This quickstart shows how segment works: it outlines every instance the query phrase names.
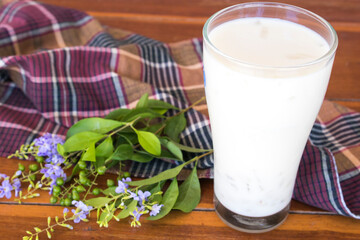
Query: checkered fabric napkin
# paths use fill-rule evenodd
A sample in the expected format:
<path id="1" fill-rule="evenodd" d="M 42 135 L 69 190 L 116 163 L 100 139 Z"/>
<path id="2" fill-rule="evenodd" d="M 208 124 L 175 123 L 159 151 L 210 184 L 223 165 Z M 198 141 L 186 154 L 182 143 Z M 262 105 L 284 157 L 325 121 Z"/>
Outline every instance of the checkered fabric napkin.
<path id="1" fill-rule="evenodd" d="M 1 7 L 0 14 L 0 156 L 6 156 L 14 152 L 21 144 L 28 143 L 47 132 L 64 137 L 68 128 L 77 121 L 87 117 L 104 116 L 118 107 L 134 107 L 141 95 L 147 92 L 153 98 L 166 101 L 180 108 L 187 107 L 204 95 L 202 67 L 202 41 L 197 39 L 171 44 L 167 44 L 121 30 L 104 28 L 97 20 L 82 12 L 30 1 L 15 1 Z M 312 131 L 301 162 L 294 193 L 294 198 L 305 203 L 344 215 L 360 218 L 360 114 L 331 102 L 325 101 Z M 212 148 L 211 137 L 206 105 L 202 104 L 186 114 L 188 124 L 181 136 L 181 142 L 186 145 L 203 148 Z M 152 176 L 166 169 L 174 167 L 172 163 L 154 159 L 150 164 L 132 163 L 128 167 L 132 175 L 139 177 Z M 200 177 L 213 178 L 213 157 L 210 156 L 199 161 Z M 190 159 L 190 154 L 183 157 Z"/>

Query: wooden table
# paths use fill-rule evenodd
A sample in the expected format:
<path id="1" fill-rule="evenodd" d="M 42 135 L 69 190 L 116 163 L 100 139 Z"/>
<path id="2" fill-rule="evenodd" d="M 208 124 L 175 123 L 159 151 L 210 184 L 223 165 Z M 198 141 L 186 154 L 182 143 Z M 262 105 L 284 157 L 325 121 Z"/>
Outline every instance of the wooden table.
<path id="1" fill-rule="evenodd" d="M 202 180 L 202 199 L 196 210 L 189 214 L 174 211 L 162 220 L 156 221 L 149 221 L 143 220 L 142 228 L 131 228 L 127 220 L 119 222 L 112 221 L 109 228 L 99 228 L 95 222 L 95 215 L 91 216 L 90 223 L 76 224 L 73 231 L 57 229 L 53 239 L 177 239 L 191 238 L 196 239 L 360 239 L 360 221 L 330 213 L 293 201 L 289 217 L 285 223 L 277 229 L 271 232 L 260 234 L 249 234 L 238 232 L 226 226 L 215 214 L 213 204 L 213 185 L 212 180 Z M 83 10 L 96 17 L 105 25 L 129 30 L 165 42 L 172 42 L 201 36 L 201 30 L 204 23 L 211 14 L 227 6 L 242 2 L 231 0 L 182 1 L 170 0 L 59 0 L 43 0 L 43 2 Z M 356 0 L 313 0 L 309 1 L 295 0 L 283 1 L 279 1 L 303 7 L 318 14 L 326 19 L 333 25 L 339 36 L 339 46 L 326 98 L 354 109 L 360 112 L 360 2 Z M 40 198 L 32 199 L 21 205 L 6 199 L 0 199 L 0 239 L 18 239 L 25 234 L 25 230 L 32 230 L 33 226 L 45 227 L 47 216 L 61 216 L 63 207 L 50 205 L 48 194 L 43 194 Z M 0 159 L 1 163 L 0 173 L 11 174 L 17 169 L 18 160 Z"/>

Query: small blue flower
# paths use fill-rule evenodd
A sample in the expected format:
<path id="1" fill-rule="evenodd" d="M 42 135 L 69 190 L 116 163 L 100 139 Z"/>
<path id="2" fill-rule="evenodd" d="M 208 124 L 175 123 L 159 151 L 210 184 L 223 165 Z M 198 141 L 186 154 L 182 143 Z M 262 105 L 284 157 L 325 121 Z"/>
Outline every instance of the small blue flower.
<path id="1" fill-rule="evenodd" d="M 45 135 L 34 140 L 34 144 L 38 147 L 38 150 L 37 155 L 40 156 L 48 157 L 47 162 L 54 161 L 53 156 L 59 156 L 54 160 L 57 162 L 59 161 L 61 157 L 58 153 L 57 150 L 57 145 L 59 144 L 63 144 L 64 140 L 57 136 L 53 136 L 49 133 L 46 133 Z"/>
<path id="2" fill-rule="evenodd" d="M 0 172 L 0 179 L 5 179 L 9 177 L 5 174 L 1 174 Z"/>
<path id="3" fill-rule="evenodd" d="M 138 192 L 138 196 L 134 197 L 135 198 L 133 199 L 138 201 L 140 205 L 143 205 L 146 200 L 147 202 L 147 198 L 152 195 L 151 194 L 149 191 L 142 192 L 144 191 L 140 190 Z"/>
<path id="4" fill-rule="evenodd" d="M 58 154 L 54 154 L 56 155 L 53 155 L 50 157 L 46 159 L 46 163 L 47 162 L 51 163 L 55 165 L 63 163 L 65 161 L 63 157 Z"/>
<path id="5" fill-rule="evenodd" d="M 85 217 L 89 214 L 93 207 L 92 206 L 88 206 L 81 201 L 74 201 L 76 200 L 72 201 L 72 204 L 76 206 L 77 208 L 76 210 L 72 209 L 72 211 L 75 217 L 74 219 L 74 223 L 78 223 L 82 220 L 87 218 Z"/>
<path id="6" fill-rule="evenodd" d="M 23 173 L 21 172 L 23 171 L 19 170 L 15 172 L 15 176 L 19 176 Z"/>
<path id="7" fill-rule="evenodd" d="M 118 193 L 124 193 L 129 186 L 129 185 L 124 182 L 130 182 L 125 180 L 128 180 L 123 178 L 121 182 L 119 179 L 117 188 L 115 188 L 115 192 Z M 131 183 L 131 178 L 130 181 Z"/>
<path id="8" fill-rule="evenodd" d="M 10 184 L 9 179 L 5 179 L 4 181 L 3 179 L 2 185 L 0 187 L 0 198 L 3 198 L 4 196 L 8 199 L 11 198 L 11 192 L 13 189 L 12 185 Z"/>
<path id="9" fill-rule="evenodd" d="M 56 184 L 56 179 L 59 178 L 64 178 L 62 179 L 66 180 L 66 175 L 61 167 L 57 165 L 47 164 L 45 164 L 44 168 L 41 169 L 40 172 L 43 173 L 46 178 L 50 178 L 52 180 L 50 184 L 51 189 L 50 190 L 49 194 L 52 194 L 52 189 Z"/>
<path id="10" fill-rule="evenodd" d="M 86 219 L 86 214 L 84 212 L 80 211 L 81 212 L 75 212 L 77 211 L 73 209 L 71 210 L 75 217 L 73 221 L 75 222 L 73 223 L 79 223 L 81 220 Z"/>
<path id="11" fill-rule="evenodd" d="M 69 212 L 68 208 L 64 208 L 63 213 L 64 215 L 68 213 Z"/>
<path id="12" fill-rule="evenodd" d="M 158 204 L 154 204 L 152 207 L 152 209 L 149 215 L 151 216 L 155 216 L 159 213 L 161 209 L 164 205 L 163 204 L 159 205 Z"/>
<path id="13" fill-rule="evenodd" d="M 125 178 L 127 179 L 123 178 L 122 177 L 122 181 L 125 182 L 131 182 L 133 180 L 129 177 Z"/>
<path id="14" fill-rule="evenodd" d="M 130 198 L 134 198 L 134 200 L 137 196 L 138 195 L 134 193 L 129 190 L 127 190 L 127 194 L 128 192 L 130 194 Z"/>
<path id="15" fill-rule="evenodd" d="M 140 212 L 144 211 L 145 207 L 143 206 L 139 208 L 137 206 L 136 208 L 133 212 L 133 214 L 132 212 L 134 220 L 139 221 L 139 220 L 143 213 Z"/>
<path id="16" fill-rule="evenodd" d="M 61 177 L 66 178 L 66 175 L 61 167 L 57 165 L 47 164 L 45 164 L 45 166 L 42 170 L 41 168 L 41 173 L 43 173 L 45 177 L 55 178 Z"/>
<path id="17" fill-rule="evenodd" d="M 125 179 L 123 178 L 122 180 L 118 180 L 118 186 L 115 190 L 115 192 L 119 194 L 120 193 L 125 193 L 125 192 L 129 185 L 124 182 L 130 182 L 132 181 L 131 178 L 127 178 Z"/>
<path id="18" fill-rule="evenodd" d="M 21 185 L 21 181 L 17 178 L 16 177 L 13 181 L 12 186 L 15 192 L 15 197 L 18 197 L 18 193 L 22 190 L 20 189 Z"/>
<path id="19" fill-rule="evenodd" d="M 79 208 L 81 211 L 88 212 L 91 210 L 92 210 L 93 207 L 92 206 L 88 206 L 81 201 L 78 201 L 74 200 L 73 199 L 72 204 L 76 206 L 75 207 Z"/>

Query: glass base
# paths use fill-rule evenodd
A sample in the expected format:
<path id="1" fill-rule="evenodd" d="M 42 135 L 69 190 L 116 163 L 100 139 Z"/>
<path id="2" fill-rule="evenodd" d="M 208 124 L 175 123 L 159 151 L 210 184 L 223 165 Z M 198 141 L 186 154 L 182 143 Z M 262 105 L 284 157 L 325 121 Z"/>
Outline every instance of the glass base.
<path id="1" fill-rule="evenodd" d="M 215 195 L 214 199 L 215 207 L 215 211 L 222 221 L 232 228 L 243 232 L 254 233 L 261 233 L 270 231 L 276 228 L 282 224 L 287 218 L 290 206 L 290 203 L 283 209 L 277 213 L 268 216 L 260 217 L 251 217 L 240 215 L 231 211 L 222 205 Z"/>

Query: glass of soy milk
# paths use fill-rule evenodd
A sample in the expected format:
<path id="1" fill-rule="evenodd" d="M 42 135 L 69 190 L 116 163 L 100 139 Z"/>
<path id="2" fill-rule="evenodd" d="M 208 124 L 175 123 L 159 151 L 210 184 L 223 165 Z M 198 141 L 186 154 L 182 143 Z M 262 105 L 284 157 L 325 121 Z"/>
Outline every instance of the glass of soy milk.
<path id="1" fill-rule="evenodd" d="M 338 42 L 336 33 L 329 23 L 318 15 L 301 8 L 285 4 L 253 2 L 232 6 L 218 12 L 208 19 L 203 29 L 204 47 L 204 68 L 205 88 L 210 118 L 215 158 L 214 175 L 215 209 L 220 218 L 228 225 L 241 231 L 256 233 L 270 231 L 282 223 L 287 217 L 299 163 L 307 140 L 325 95 Z"/>

